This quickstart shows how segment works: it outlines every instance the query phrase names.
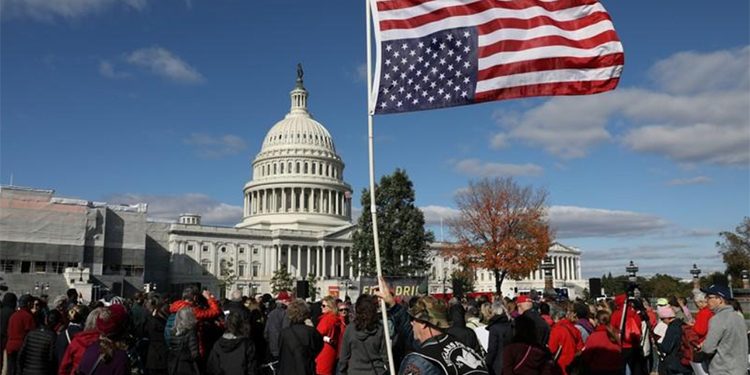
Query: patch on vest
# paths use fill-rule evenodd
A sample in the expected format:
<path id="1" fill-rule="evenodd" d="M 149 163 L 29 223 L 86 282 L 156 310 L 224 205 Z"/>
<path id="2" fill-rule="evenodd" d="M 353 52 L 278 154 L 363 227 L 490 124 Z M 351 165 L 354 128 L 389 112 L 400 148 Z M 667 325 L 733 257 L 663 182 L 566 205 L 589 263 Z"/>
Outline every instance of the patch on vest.
<path id="1" fill-rule="evenodd" d="M 404 371 L 404 375 L 421 375 L 421 369 L 414 364 L 412 363 L 408 363 L 405 367 Z"/>
<path id="2" fill-rule="evenodd" d="M 444 362 L 455 365 L 460 371 L 466 367 L 471 370 L 475 370 L 483 367 L 483 360 L 476 353 L 462 344 L 454 341 L 445 346 L 443 349 L 442 355 Z"/>

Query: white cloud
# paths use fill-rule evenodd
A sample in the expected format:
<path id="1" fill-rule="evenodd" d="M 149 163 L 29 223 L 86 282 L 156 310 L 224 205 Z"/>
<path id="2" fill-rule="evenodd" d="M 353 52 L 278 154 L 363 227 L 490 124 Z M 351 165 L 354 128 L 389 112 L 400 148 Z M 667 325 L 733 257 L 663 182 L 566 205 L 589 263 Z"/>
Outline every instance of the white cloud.
<path id="1" fill-rule="evenodd" d="M 129 73 L 118 71 L 115 70 L 114 65 L 110 62 L 106 60 L 101 60 L 99 66 L 99 72 L 102 76 L 113 79 L 118 79 L 130 77 Z"/>
<path id="2" fill-rule="evenodd" d="M 475 177 L 490 177 L 513 176 L 537 176 L 542 174 L 543 168 L 537 165 L 528 163 L 526 164 L 507 164 L 487 162 L 483 163 L 477 159 L 463 159 L 454 163 L 454 170 L 462 174 Z"/>
<path id="3" fill-rule="evenodd" d="M 205 134 L 193 133 L 188 138 L 184 139 L 184 143 L 190 145 L 195 146 L 197 155 L 203 158 L 212 159 L 216 159 L 237 154 L 246 149 L 246 144 L 244 140 L 238 136 L 229 134 L 220 136 L 213 136 Z"/>
<path id="4" fill-rule="evenodd" d="M 202 216 L 202 224 L 233 226 L 241 221 L 243 208 L 240 206 L 235 206 L 220 202 L 203 194 L 190 193 L 188 194 L 171 196 L 167 195 L 150 195 L 127 193 L 122 194 L 115 194 L 105 198 L 106 202 L 115 203 L 131 204 L 140 203 L 148 203 L 148 218 L 160 221 L 176 221 L 181 213 L 196 213 Z"/>
<path id="5" fill-rule="evenodd" d="M 716 271 L 723 271 L 723 265 L 716 251 L 707 251 L 702 248 L 698 249 L 682 243 L 663 243 L 665 244 L 641 245 L 601 249 L 584 249 L 582 256 L 582 268 L 585 277 L 599 277 L 609 272 L 614 275 L 623 274 L 629 261 L 633 260 L 639 268 L 638 275 L 649 276 L 657 273 L 678 276 L 686 278 L 690 277 L 689 271 L 695 263 L 702 269 L 704 275 Z"/>
<path id="6" fill-rule="evenodd" d="M 635 151 L 658 154 L 682 163 L 706 163 L 724 165 L 746 165 L 750 160 L 750 113 L 747 109 L 750 101 L 750 79 L 747 67 L 750 62 L 750 47 L 707 53 L 683 52 L 656 63 L 650 72 L 658 89 L 624 88 L 603 94 L 578 97 L 555 97 L 536 107 L 519 113 L 497 112 L 494 117 L 503 129 L 490 141 L 493 147 L 504 147 L 511 139 L 542 147 L 547 152 L 563 158 L 576 158 L 585 156 L 592 147 L 603 142 L 615 141 Z M 614 134 L 606 127 L 614 119 L 618 120 L 617 127 L 610 125 L 614 131 L 624 122 L 629 126 L 622 135 Z"/>
<path id="7" fill-rule="evenodd" d="M 681 52 L 656 63 L 649 72 L 652 79 L 668 92 L 679 94 L 687 94 L 732 89 L 741 86 L 747 87 L 750 83 L 750 70 L 748 66 L 750 57 L 750 46 L 734 50 L 724 50 L 701 54 L 693 51 Z M 688 71 L 691 74 L 683 74 Z"/>
<path id="8" fill-rule="evenodd" d="M 711 182 L 713 180 L 709 177 L 705 176 L 696 176 L 694 177 L 673 179 L 667 182 L 667 185 L 673 186 L 688 185 L 706 184 Z"/>
<path id="9" fill-rule="evenodd" d="M 3 0 L 0 4 L 0 11 L 4 16 L 30 18 L 42 21 L 51 21 L 58 18 L 69 19 L 79 18 L 103 11 L 118 6 L 138 11 L 144 10 L 148 4 L 146 0 Z"/>
<path id="10" fill-rule="evenodd" d="M 160 47 L 152 47 L 137 50 L 131 53 L 126 56 L 126 61 L 132 64 L 149 70 L 153 73 L 173 81 L 183 83 L 201 83 L 206 79 L 194 68 L 170 51 Z"/>
<path id="11" fill-rule="evenodd" d="M 428 225 L 440 225 L 442 219 L 443 224 L 447 224 L 447 220 L 456 217 L 460 211 L 456 209 L 450 207 L 431 205 L 420 207 L 420 209 L 423 213 L 425 218 L 425 223 Z"/>
<path id="12" fill-rule="evenodd" d="M 612 210 L 571 206 L 551 206 L 548 211 L 549 219 L 552 227 L 556 230 L 558 238 L 605 237 L 632 236 L 639 236 L 652 233 L 666 228 L 668 223 L 663 219 L 653 215 L 628 211 Z"/>

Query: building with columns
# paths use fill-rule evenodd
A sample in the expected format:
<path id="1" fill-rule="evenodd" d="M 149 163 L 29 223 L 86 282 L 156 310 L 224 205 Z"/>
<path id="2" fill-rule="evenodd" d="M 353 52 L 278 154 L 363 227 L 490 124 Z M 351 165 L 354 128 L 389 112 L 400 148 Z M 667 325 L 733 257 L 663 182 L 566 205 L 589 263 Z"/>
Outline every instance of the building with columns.
<path id="1" fill-rule="evenodd" d="M 582 295 L 583 289 L 588 288 L 588 281 L 582 277 L 581 268 L 581 249 L 554 242 L 549 250 L 548 255 L 555 267 L 552 273 L 554 288 L 567 289 L 571 298 Z M 452 287 L 450 280 L 450 275 L 458 266 L 455 260 L 441 255 L 443 249 L 451 245 L 446 243 L 436 243 L 432 245 L 433 251 L 432 264 L 429 279 L 429 289 L 431 293 L 452 292 Z M 504 279 L 502 286 L 502 295 L 512 297 L 519 293 L 535 290 L 540 291 L 544 290 L 544 273 L 540 267 L 521 280 Z M 475 292 L 495 292 L 495 281 L 493 272 L 486 270 L 478 270 L 475 275 Z"/>
<path id="2" fill-rule="evenodd" d="M 351 248 L 354 226 L 351 221 L 351 186 L 344 181 L 344 163 L 336 151 L 334 141 L 327 129 L 312 117 L 308 109 L 308 94 L 300 74 L 290 95 L 291 105 L 289 112 L 267 132 L 260 151 L 252 162 L 251 179 L 243 188 L 244 206 L 242 221 L 232 228 L 201 225 L 199 216 L 192 214 L 182 215 L 177 223 L 169 225 L 167 247 L 171 255 L 170 270 L 171 284 L 181 285 L 196 282 L 213 289 L 231 271 L 237 278 L 230 290 L 239 289 L 246 293 L 269 292 L 271 288 L 270 281 L 275 271 L 283 265 L 298 280 L 307 279 L 311 274 L 321 279 L 317 284 L 321 293 L 340 289 L 341 280 L 354 279 Z"/>

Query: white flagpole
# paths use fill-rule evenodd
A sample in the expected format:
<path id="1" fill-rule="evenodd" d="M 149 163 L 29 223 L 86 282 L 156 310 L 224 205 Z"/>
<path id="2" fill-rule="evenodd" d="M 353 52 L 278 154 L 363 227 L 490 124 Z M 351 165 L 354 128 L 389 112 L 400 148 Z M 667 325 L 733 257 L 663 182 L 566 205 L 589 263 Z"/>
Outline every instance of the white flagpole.
<path id="1" fill-rule="evenodd" d="M 375 195 L 374 148 L 373 114 L 370 110 L 370 106 L 372 97 L 371 38 L 371 15 L 370 0 L 365 0 L 366 10 L 366 45 L 367 49 L 366 53 L 367 63 L 367 99 L 368 121 L 369 176 L 370 204 L 370 208 L 372 224 L 374 247 L 376 259 L 376 266 L 378 281 L 380 288 L 386 288 L 387 286 L 380 283 L 383 275 L 382 271 L 379 246 L 377 219 L 377 209 Z M 380 306 L 385 336 L 389 369 L 390 375 L 396 375 L 389 327 L 387 315 L 387 307 L 384 300 L 380 298 Z"/>

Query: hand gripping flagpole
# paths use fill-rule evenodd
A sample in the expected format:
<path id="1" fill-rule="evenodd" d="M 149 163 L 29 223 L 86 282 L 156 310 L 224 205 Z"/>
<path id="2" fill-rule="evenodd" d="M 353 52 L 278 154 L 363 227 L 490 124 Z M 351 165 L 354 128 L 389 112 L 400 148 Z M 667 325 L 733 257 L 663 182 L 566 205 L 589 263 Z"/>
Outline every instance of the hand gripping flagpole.
<path id="1" fill-rule="evenodd" d="M 368 126 L 369 174 L 370 208 L 375 256 L 376 258 L 376 267 L 379 285 L 382 290 L 388 286 L 380 281 L 383 279 L 379 246 L 377 219 L 377 207 L 375 198 L 374 147 L 373 114 L 370 110 L 370 106 L 372 98 L 371 40 L 371 15 L 370 0 L 365 0 L 366 10 L 366 37 L 367 79 L 367 92 Z M 385 301 L 381 297 L 380 302 L 381 315 L 383 322 L 388 360 L 389 371 L 391 375 L 396 375 L 389 327 L 387 315 L 387 307 Z"/>

